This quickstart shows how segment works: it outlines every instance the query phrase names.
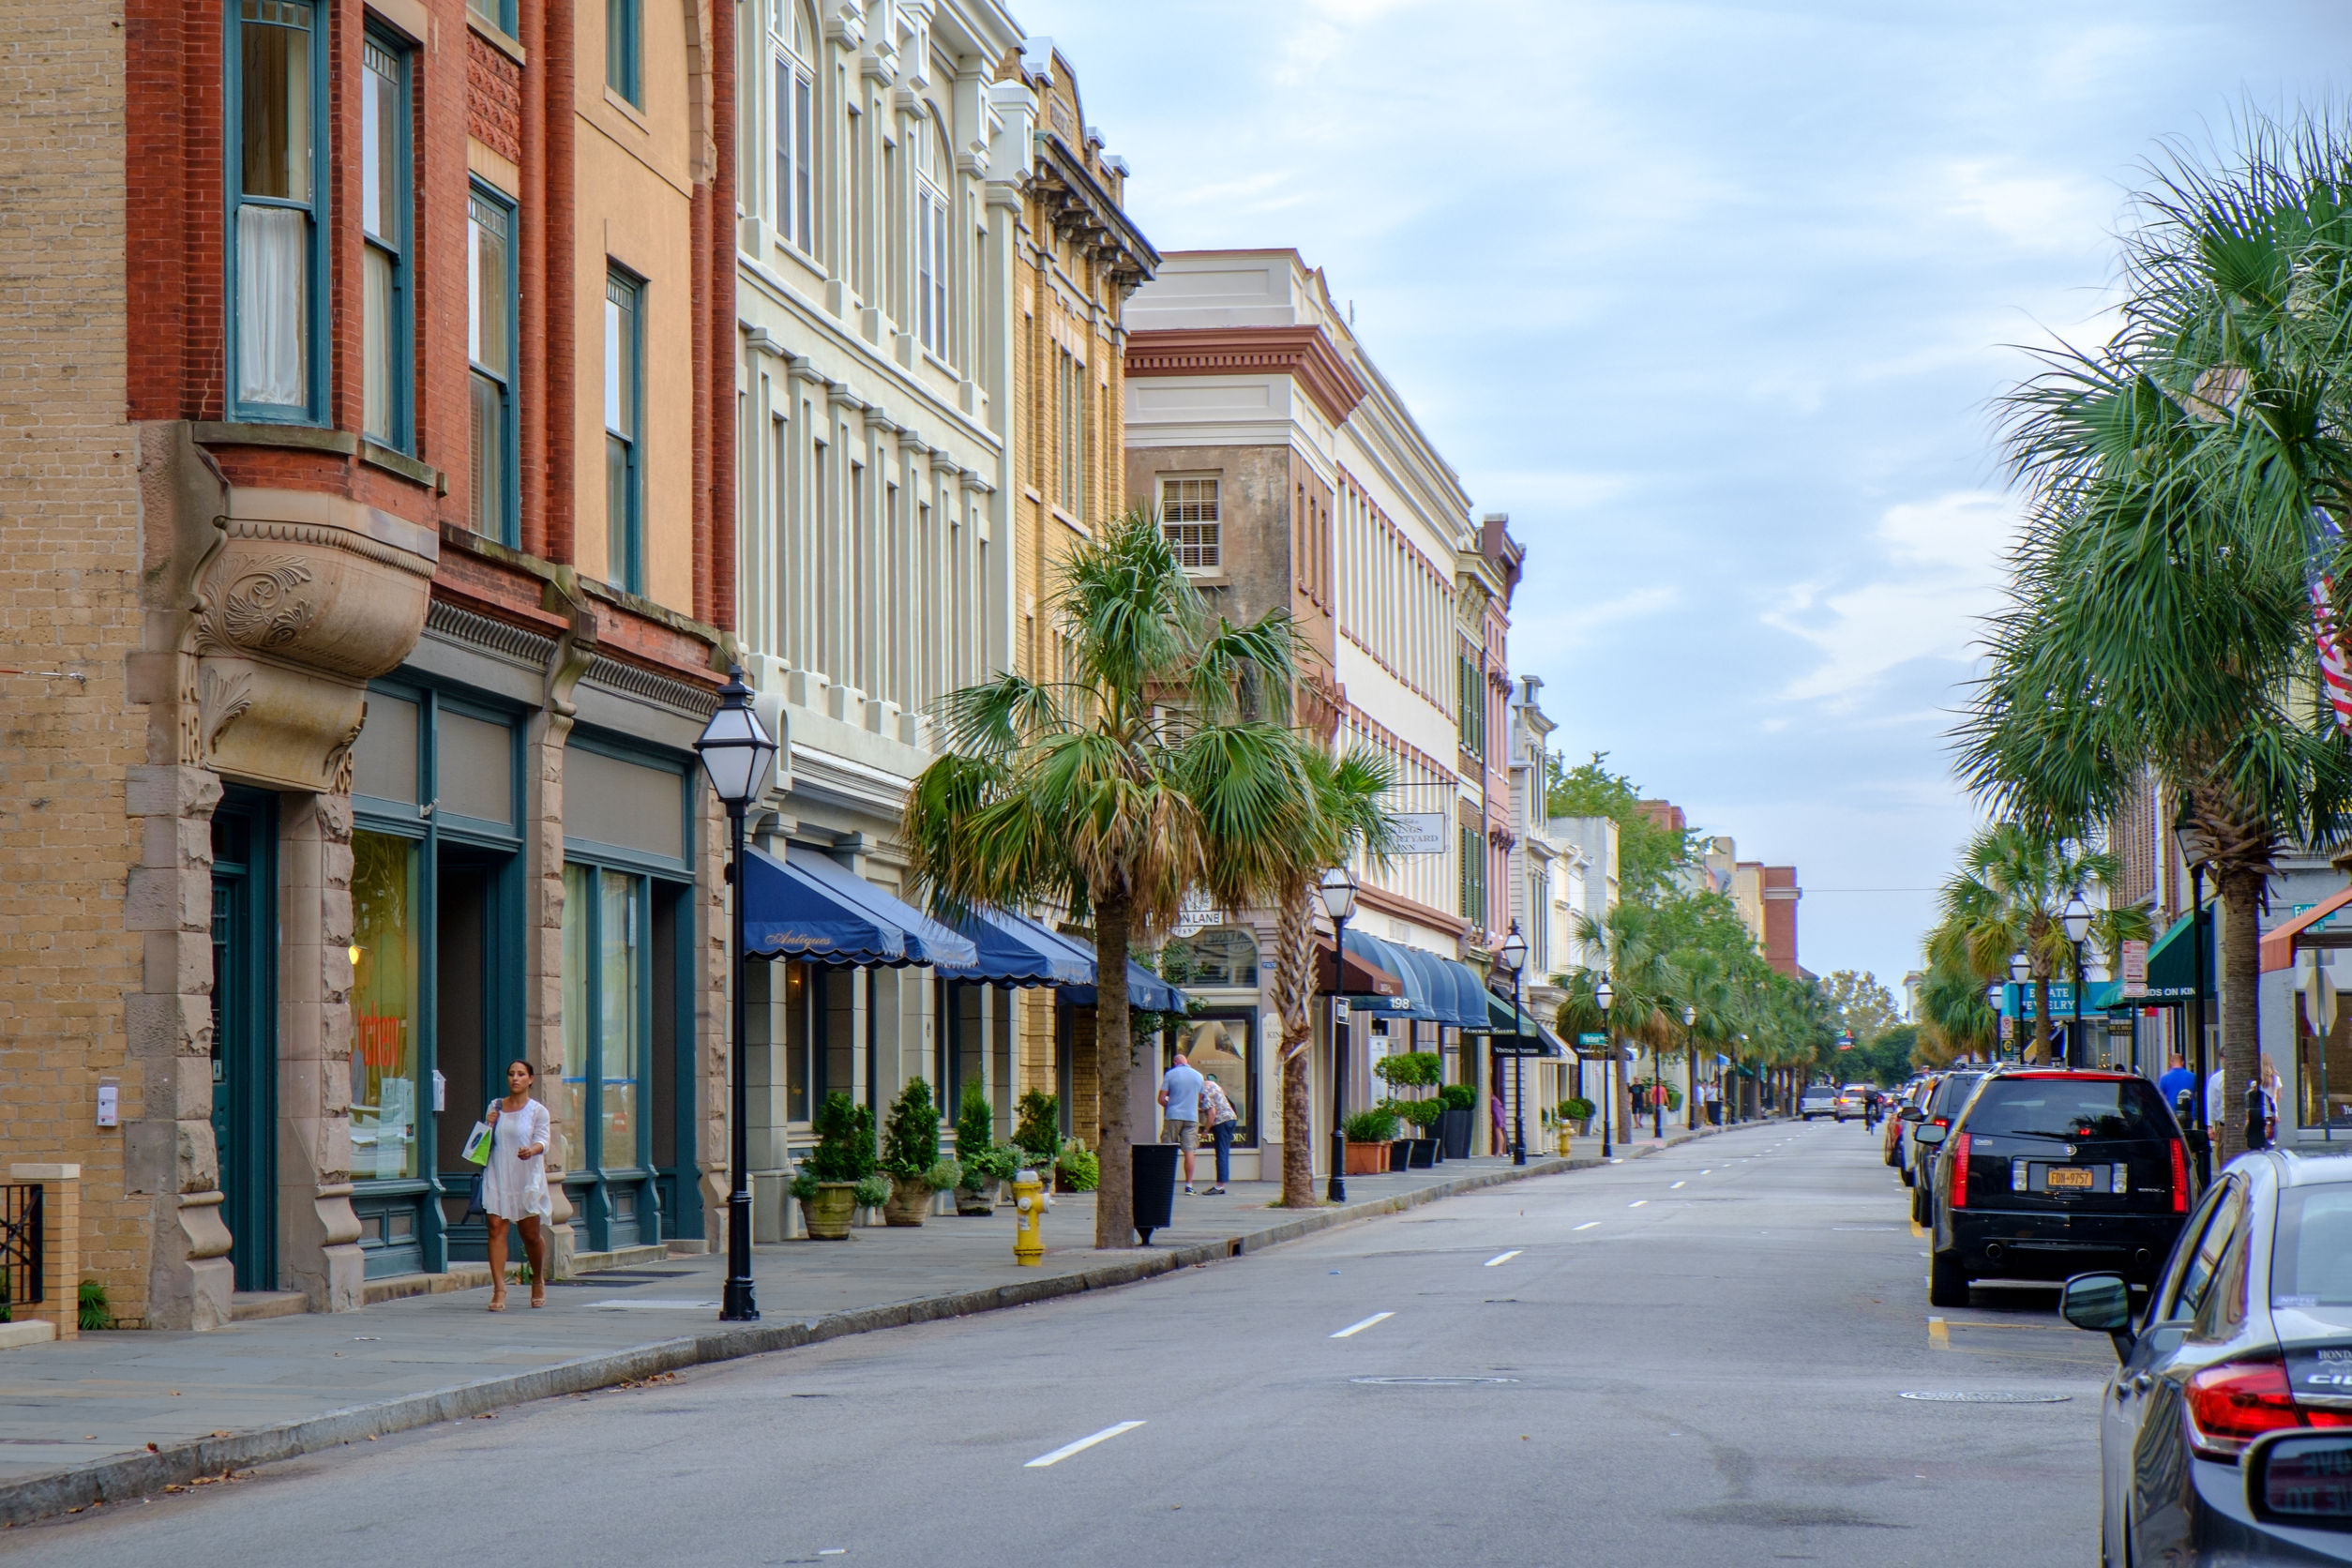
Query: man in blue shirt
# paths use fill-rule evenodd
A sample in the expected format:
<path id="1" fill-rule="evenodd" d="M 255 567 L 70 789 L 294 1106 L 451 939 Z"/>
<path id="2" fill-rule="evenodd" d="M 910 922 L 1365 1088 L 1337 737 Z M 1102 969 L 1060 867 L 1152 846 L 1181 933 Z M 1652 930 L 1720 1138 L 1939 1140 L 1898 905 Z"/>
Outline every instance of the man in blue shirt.
<path id="1" fill-rule="evenodd" d="M 2170 1058 L 2171 1067 L 2158 1079 L 2158 1087 L 2167 1108 L 2179 1110 L 2180 1093 L 2194 1087 L 2194 1074 L 2186 1066 L 2180 1052 L 2175 1051 Z"/>
<path id="2" fill-rule="evenodd" d="M 1163 1141 L 1174 1142 L 1182 1151 L 1184 1193 L 1193 1193 L 1194 1152 L 1197 1147 L 1202 1074 L 1189 1065 L 1186 1057 L 1180 1052 L 1165 1076 L 1156 1099 L 1164 1110 L 1166 1125 Z"/>

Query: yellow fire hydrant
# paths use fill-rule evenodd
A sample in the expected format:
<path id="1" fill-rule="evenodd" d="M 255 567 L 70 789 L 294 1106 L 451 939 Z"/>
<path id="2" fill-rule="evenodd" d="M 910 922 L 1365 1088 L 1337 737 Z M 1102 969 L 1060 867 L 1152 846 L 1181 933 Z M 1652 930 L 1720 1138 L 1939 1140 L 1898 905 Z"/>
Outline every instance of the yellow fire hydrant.
<path id="1" fill-rule="evenodd" d="M 1015 1253 L 1017 1266 L 1036 1266 L 1041 1264 L 1044 1252 L 1041 1226 L 1044 1212 L 1052 1206 L 1052 1201 L 1046 1192 L 1038 1172 L 1033 1169 L 1020 1169 L 1016 1172 L 1013 1184 L 1017 1220 Z"/>

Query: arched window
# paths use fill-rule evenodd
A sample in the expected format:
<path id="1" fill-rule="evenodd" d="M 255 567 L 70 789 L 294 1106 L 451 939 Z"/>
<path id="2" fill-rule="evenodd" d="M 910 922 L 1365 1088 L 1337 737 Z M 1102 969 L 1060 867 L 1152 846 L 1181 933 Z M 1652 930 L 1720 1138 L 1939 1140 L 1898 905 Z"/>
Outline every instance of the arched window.
<path id="1" fill-rule="evenodd" d="M 1254 932 L 1244 927 L 1224 927 L 1208 929 L 1190 937 L 1171 940 L 1168 944 L 1164 971 L 1177 985 L 1186 988 L 1256 988 L 1259 984 L 1259 947 Z"/>
<path id="2" fill-rule="evenodd" d="M 814 188 L 816 125 L 812 66 L 816 31 L 803 0 L 773 0 L 770 37 L 773 65 L 774 216 L 778 238 L 814 255 L 816 248 Z"/>
<path id="3" fill-rule="evenodd" d="M 952 169 L 942 126 L 942 116 L 936 105 L 929 106 L 929 125 L 915 128 L 913 136 L 916 170 L 917 335 L 925 348 L 943 360 L 949 358 L 949 203 L 946 190 Z"/>

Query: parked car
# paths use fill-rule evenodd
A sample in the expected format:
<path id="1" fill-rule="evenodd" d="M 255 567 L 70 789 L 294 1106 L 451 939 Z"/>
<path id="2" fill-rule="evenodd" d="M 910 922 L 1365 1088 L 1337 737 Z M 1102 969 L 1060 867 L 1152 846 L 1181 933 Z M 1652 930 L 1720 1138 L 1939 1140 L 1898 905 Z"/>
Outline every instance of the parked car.
<path id="1" fill-rule="evenodd" d="M 2127 1274 L 2108 1269 L 2067 1280 L 2061 1308 L 2070 1322 L 2113 1335 L 2120 1363 L 2102 1399 L 2102 1561 L 2107 1568 L 2163 1562 L 2352 1562 L 2352 1158 L 2264 1151 L 2233 1161 L 2194 1207 L 2134 1327 Z"/>
<path id="2" fill-rule="evenodd" d="M 1832 1103 L 1833 1119 L 1840 1123 L 1851 1117 L 1858 1119 L 1866 1117 L 1868 1110 L 1868 1096 L 1873 1091 L 1873 1086 L 1862 1084 L 1847 1084 L 1838 1090 Z"/>
<path id="3" fill-rule="evenodd" d="M 2058 1281 L 2086 1270 L 2110 1268 L 2140 1286 L 2153 1283 L 2190 1210 L 2194 1188 L 2187 1143 L 2154 1087 L 2137 1075 L 2115 1071 L 2033 1067 L 1998 1069 L 1983 1078 L 1948 1129 L 1924 1124 L 1918 1137 L 1937 1151 L 1929 1191 L 1933 1207 L 1929 1299 L 1934 1306 L 1966 1305 L 1971 1281 L 1987 1276 Z"/>
<path id="4" fill-rule="evenodd" d="M 1912 1222 L 1925 1227 L 1932 1221 L 1931 1186 L 1936 1160 L 1934 1145 L 1921 1141 L 1920 1133 L 1928 1126 L 1949 1128 L 1975 1088 L 1993 1069 L 1987 1064 L 1979 1064 L 1952 1069 L 1941 1075 L 1911 1123 L 1909 1156 L 1912 1180 Z"/>
<path id="5" fill-rule="evenodd" d="M 1802 1093 L 1799 1104 L 1799 1114 L 1803 1121 L 1809 1122 L 1818 1115 L 1833 1115 L 1839 1092 L 1834 1086 L 1828 1084 L 1808 1084 Z"/>
<path id="6" fill-rule="evenodd" d="M 1890 1094 L 1882 1137 L 1882 1162 L 1890 1168 L 1903 1168 L 1903 1136 L 1906 1129 L 1901 1118 L 1901 1110 L 1915 1104 L 1922 1080 L 1914 1080 Z"/>

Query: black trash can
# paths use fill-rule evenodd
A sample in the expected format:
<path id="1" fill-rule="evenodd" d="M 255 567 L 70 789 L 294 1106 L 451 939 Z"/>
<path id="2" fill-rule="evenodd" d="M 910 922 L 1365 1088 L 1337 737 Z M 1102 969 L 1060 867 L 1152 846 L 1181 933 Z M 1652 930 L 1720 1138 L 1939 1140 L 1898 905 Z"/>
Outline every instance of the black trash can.
<path id="1" fill-rule="evenodd" d="M 1443 1146 L 1444 1156 L 1449 1159 L 1465 1159 L 1469 1158 L 1471 1138 L 1474 1128 L 1474 1113 L 1470 1108 L 1448 1108 L 1439 1124 L 1439 1135 Z"/>
<path id="2" fill-rule="evenodd" d="M 1172 1227 L 1175 1190 L 1180 1151 L 1174 1143 L 1132 1144 L 1134 1224 L 1144 1245 L 1149 1245 L 1153 1230 Z"/>

